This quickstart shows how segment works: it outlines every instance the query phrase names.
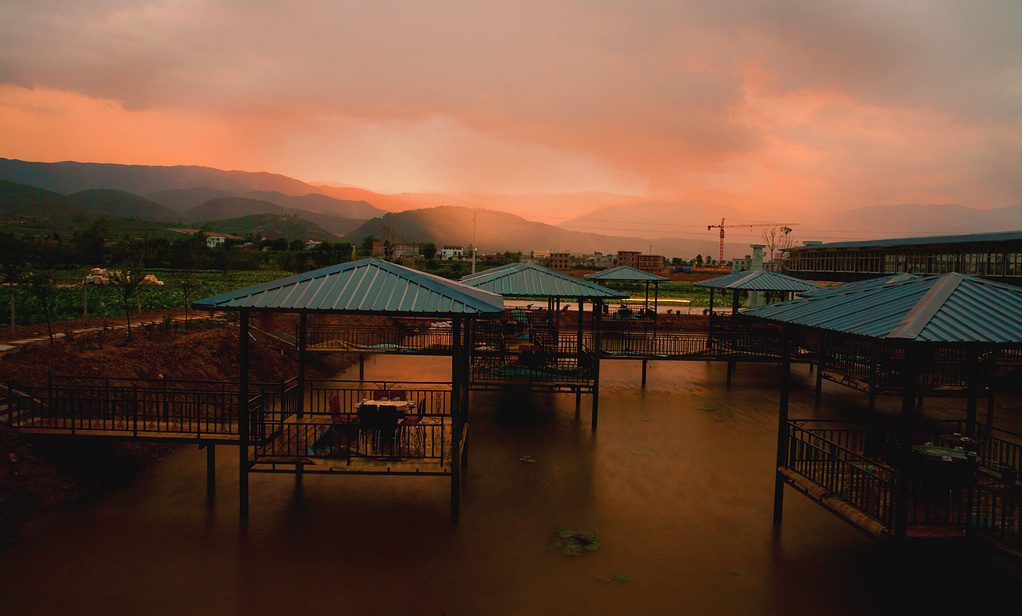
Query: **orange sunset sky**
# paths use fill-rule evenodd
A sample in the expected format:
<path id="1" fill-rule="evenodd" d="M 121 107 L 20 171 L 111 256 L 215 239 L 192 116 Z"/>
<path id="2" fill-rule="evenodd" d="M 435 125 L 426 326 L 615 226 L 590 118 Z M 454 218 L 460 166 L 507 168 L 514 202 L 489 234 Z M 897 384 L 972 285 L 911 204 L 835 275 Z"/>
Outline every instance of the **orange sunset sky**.
<path id="1" fill-rule="evenodd" d="M 331 181 L 388 193 L 419 191 L 502 193 L 603 191 L 662 199 L 707 198 L 752 209 L 827 210 L 896 203 L 955 203 L 982 209 L 1022 204 L 1022 1 L 921 0 L 605 1 L 597 0 L 441 1 L 171 0 L 163 2 L 95 0 L 0 0 L 0 157 L 37 161 L 76 161 L 163 165 L 191 164 L 284 174 L 310 182 Z"/>

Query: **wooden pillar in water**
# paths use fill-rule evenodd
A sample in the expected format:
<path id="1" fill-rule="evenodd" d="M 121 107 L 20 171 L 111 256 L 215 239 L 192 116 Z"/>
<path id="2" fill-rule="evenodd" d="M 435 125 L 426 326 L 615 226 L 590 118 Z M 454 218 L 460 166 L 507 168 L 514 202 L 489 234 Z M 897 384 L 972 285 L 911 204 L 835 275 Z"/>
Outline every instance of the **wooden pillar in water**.
<path id="1" fill-rule="evenodd" d="M 788 456 L 789 434 L 788 416 L 789 408 L 791 352 L 789 333 L 782 325 L 781 338 L 781 356 L 780 393 L 775 474 L 775 482 L 773 524 L 777 527 L 781 526 L 783 515 L 783 497 L 785 480 L 779 469 L 787 466 Z"/>
<path id="2" fill-rule="evenodd" d="M 970 345 L 968 353 L 968 360 L 969 364 L 968 373 L 968 391 L 966 421 L 966 434 L 971 437 L 976 437 L 977 411 L 980 381 L 982 372 L 980 364 L 979 350 L 978 345 Z"/>
<path id="3" fill-rule="evenodd" d="M 594 299 L 594 338 L 593 361 L 593 383 L 592 406 L 591 427 L 592 431 L 596 431 L 598 417 L 600 367 L 602 348 L 602 299 Z"/>
<path id="4" fill-rule="evenodd" d="M 207 483 L 206 488 L 207 496 L 207 500 L 212 502 L 215 496 L 215 445 L 211 443 L 205 445 L 206 449 L 206 463 L 207 467 L 206 478 Z"/>
<path id="5" fill-rule="evenodd" d="M 365 353 L 359 353 L 359 381 L 364 381 L 364 371 Z"/>
<path id="6" fill-rule="evenodd" d="M 249 312 L 243 309 L 240 314 L 239 366 L 240 372 L 238 407 L 237 417 L 239 440 L 238 450 L 239 454 L 239 515 L 242 520 L 247 519 L 249 506 L 248 491 L 249 415 L 248 401 L 249 395 Z"/>
<path id="7" fill-rule="evenodd" d="M 647 378 L 647 365 L 648 359 L 642 359 L 642 367 L 641 386 L 645 389 Z"/>
<path id="8" fill-rule="evenodd" d="M 654 339 L 657 335 L 658 321 L 658 289 L 659 281 L 654 282 L 654 294 L 653 317 L 653 333 Z M 648 292 L 648 282 L 647 284 L 647 294 Z"/>

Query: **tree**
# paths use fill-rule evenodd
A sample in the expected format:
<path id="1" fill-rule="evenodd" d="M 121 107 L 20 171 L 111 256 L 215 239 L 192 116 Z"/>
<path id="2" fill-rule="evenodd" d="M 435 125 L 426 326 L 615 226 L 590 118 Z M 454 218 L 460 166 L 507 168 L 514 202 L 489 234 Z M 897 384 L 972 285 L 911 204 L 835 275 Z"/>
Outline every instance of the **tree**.
<path id="1" fill-rule="evenodd" d="M 10 315 L 10 329 L 15 329 L 15 302 L 14 285 L 23 281 L 27 274 L 27 263 L 24 258 L 24 248 L 23 243 L 13 238 L 5 236 L 0 238 L 0 274 L 3 278 L 3 282 L 9 286 Z"/>
<path id="2" fill-rule="evenodd" d="M 110 270 L 108 276 L 112 285 L 117 286 L 121 292 L 122 302 L 126 317 L 127 329 L 127 337 L 130 338 L 131 334 L 131 330 L 129 300 L 141 284 L 144 279 L 144 273 L 141 262 L 134 271 L 128 270 Z"/>
<path id="3" fill-rule="evenodd" d="M 40 299 L 43 305 L 45 321 L 46 321 L 50 344 L 52 346 L 54 342 L 51 322 L 51 318 L 49 306 L 49 299 L 56 290 L 56 284 L 54 276 L 51 272 L 39 270 L 32 273 L 29 279 L 31 292 Z"/>
<path id="4" fill-rule="evenodd" d="M 421 244 L 420 248 L 420 252 L 427 262 L 432 262 L 435 258 L 437 254 L 437 248 L 435 244 L 431 242 Z"/>
<path id="5" fill-rule="evenodd" d="M 373 249 L 374 243 L 378 240 L 371 234 L 362 239 L 361 245 L 361 253 L 363 257 L 371 257 L 373 254 Z"/>
<path id="6" fill-rule="evenodd" d="M 769 252 L 769 260 L 773 262 L 775 251 L 783 251 L 792 247 L 794 242 L 791 234 L 793 230 L 787 226 L 773 227 L 763 231 L 762 238 Z"/>

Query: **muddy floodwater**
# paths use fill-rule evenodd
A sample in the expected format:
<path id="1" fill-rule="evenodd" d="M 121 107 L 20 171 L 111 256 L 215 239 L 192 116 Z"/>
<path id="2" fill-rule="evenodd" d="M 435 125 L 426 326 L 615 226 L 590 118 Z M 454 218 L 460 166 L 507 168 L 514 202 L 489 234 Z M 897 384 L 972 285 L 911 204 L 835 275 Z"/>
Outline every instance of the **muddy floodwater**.
<path id="1" fill-rule="evenodd" d="M 216 500 L 206 504 L 205 452 L 187 445 L 122 486 L 88 501 L 35 518 L 0 555 L 0 615 L 59 614 L 417 615 L 912 614 L 979 614 L 1018 602 L 1022 569 L 1000 557 L 969 546 L 916 547 L 903 554 L 871 539 L 788 488 L 782 528 L 776 533 L 771 521 L 778 398 L 776 366 L 739 365 L 731 389 L 725 388 L 725 365 L 696 362 L 650 362 L 646 389 L 640 388 L 640 361 L 603 362 L 598 432 L 591 432 L 589 397 L 577 415 L 573 395 L 472 393 L 468 466 L 459 525 L 449 523 L 450 479 L 438 477 L 332 476 L 251 475 L 249 521 L 238 523 L 236 449 L 218 448 Z M 823 406 L 813 405 L 813 376 L 796 366 L 791 418 L 865 416 L 866 395 L 826 383 Z M 366 379 L 448 380 L 450 359 L 378 357 L 366 363 Z M 571 558 L 553 548 L 558 527 L 600 534 L 599 548 Z M 927 403 L 924 411 L 938 415 L 964 412 L 965 401 Z M 886 399 L 881 408 L 896 409 L 900 401 Z M 999 414 L 1021 413 L 1007 402 Z"/>

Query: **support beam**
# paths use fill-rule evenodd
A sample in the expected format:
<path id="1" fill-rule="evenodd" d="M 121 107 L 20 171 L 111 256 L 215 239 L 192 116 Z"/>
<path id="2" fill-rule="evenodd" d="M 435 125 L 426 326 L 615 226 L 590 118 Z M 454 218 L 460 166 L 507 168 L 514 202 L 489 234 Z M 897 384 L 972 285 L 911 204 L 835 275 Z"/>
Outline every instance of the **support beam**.
<path id="1" fill-rule="evenodd" d="M 297 417 L 300 419 L 304 417 L 305 394 L 306 388 L 307 335 L 307 313 L 302 311 L 299 315 L 298 350 L 298 369 L 297 384 L 299 394 L 297 404 Z"/>
<path id="2" fill-rule="evenodd" d="M 594 299 L 594 321 L 593 378 L 594 382 L 593 386 L 592 403 L 591 430 L 595 432 L 598 420 L 599 388 L 600 374 L 600 366 L 602 351 L 602 299 Z"/>
<path id="3" fill-rule="evenodd" d="M 783 512 L 783 497 L 785 478 L 780 470 L 788 466 L 788 450 L 789 430 L 788 421 L 790 382 L 791 348 L 789 333 L 782 325 L 781 338 L 781 357 L 780 392 L 775 480 L 773 523 L 776 528 L 782 524 Z"/>
<path id="4" fill-rule="evenodd" d="M 822 391 L 823 375 L 826 364 L 827 350 L 827 335 L 821 332 L 820 336 L 817 354 L 817 370 L 815 388 L 815 401 L 818 406 L 821 402 L 822 398 Z"/>
<path id="5" fill-rule="evenodd" d="M 642 366 L 641 387 L 645 388 L 647 380 L 647 365 L 648 359 L 642 359 Z"/>
<path id="6" fill-rule="evenodd" d="M 910 343 L 904 345 L 904 360 L 902 364 L 902 383 L 903 389 L 902 412 L 902 425 L 898 442 L 900 467 L 896 476 L 894 522 L 893 537 L 903 543 L 907 536 L 909 494 L 911 481 L 911 466 L 909 462 L 912 452 L 912 435 L 916 421 L 916 396 L 919 362 L 916 348 Z"/>
<path id="7" fill-rule="evenodd" d="M 463 384 L 462 355 L 464 351 L 462 343 L 462 318 L 454 318 L 452 332 L 452 385 L 451 408 L 452 421 L 451 456 L 451 491 L 450 512 L 452 524 L 459 522 L 460 510 L 461 464 L 460 456 L 461 452 L 462 423 L 461 392 Z"/>
<path id="8" fill-rule="evenodd" d="M 248 406 L 249 390 L 249 311 L 241 310 L 240 315 L 239 365 L 240 371 L 238 408 L 239 458 L 239 515 L 242 520 L 247 519 L 249 511 L 248 485 L 249 423 L 249 410 Z"/>

